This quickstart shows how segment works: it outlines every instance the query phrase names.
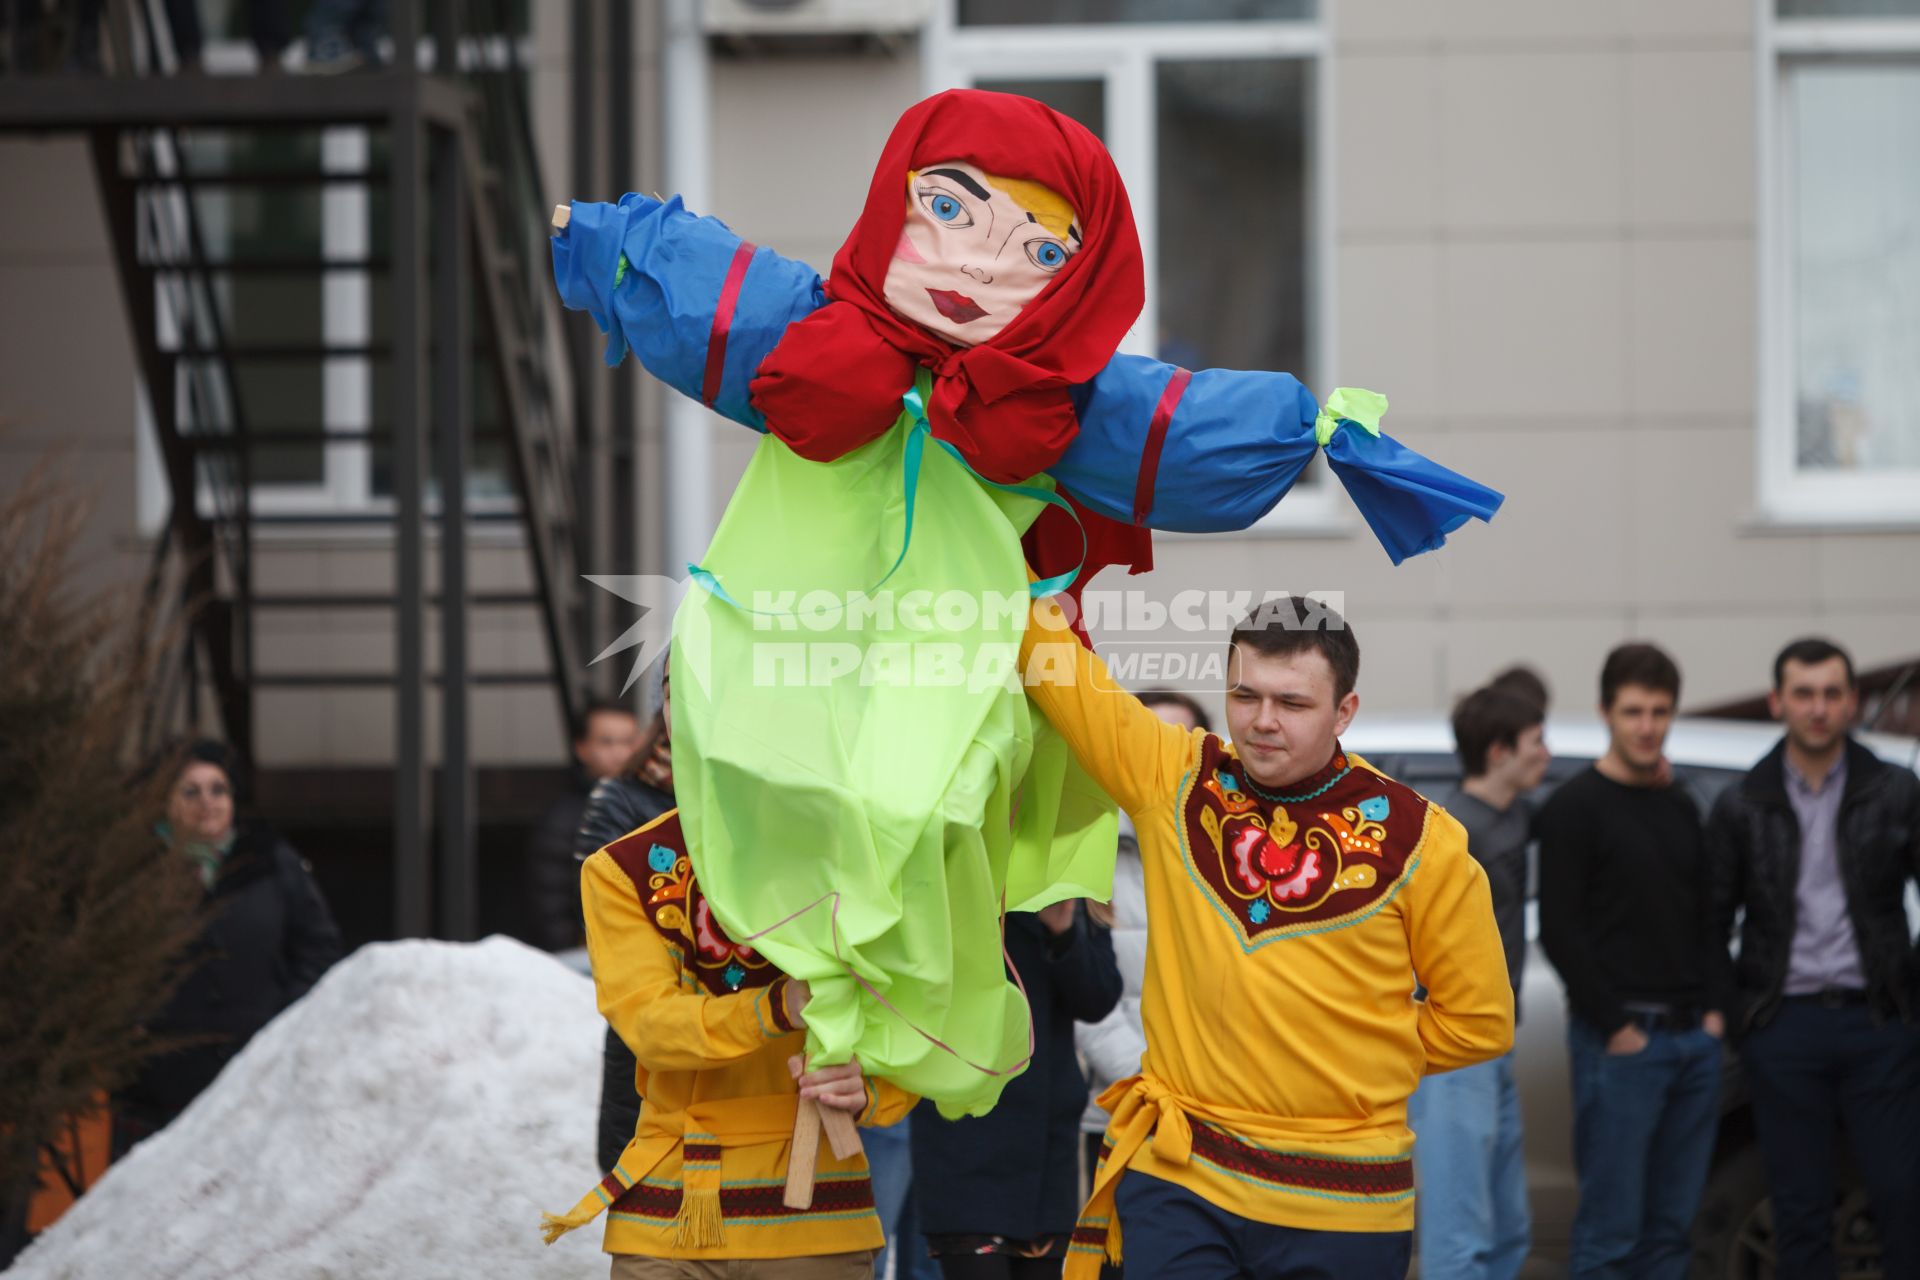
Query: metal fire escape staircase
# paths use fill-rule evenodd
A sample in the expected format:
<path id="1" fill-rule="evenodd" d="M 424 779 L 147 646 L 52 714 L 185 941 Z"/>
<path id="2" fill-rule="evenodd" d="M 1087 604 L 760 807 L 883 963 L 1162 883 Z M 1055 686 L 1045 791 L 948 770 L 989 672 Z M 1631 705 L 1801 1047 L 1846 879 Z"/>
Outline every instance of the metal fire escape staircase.
<path id="1" fill-rule="evenodd" d="M 547 277 L 543 197 L 510 3 L 430 3 L 427 30 L 415 3 L 393 5 L 393 62 L 384 71 L 336 77 L 170 77 L 150 3 L 122 8 L 113 50 L 120 74 L 97 78 L 10 75 L 0 79 L 0 130 L 86 134 L 114 249 L 116 272 L 172 505 L 147 578 L 149 612 L 181 639 L 157 692 L 148 732 L 155 738 L 187 728 L 213 727 L 250 760 L 256 744 L 256 691 L 265 688 L 391 687 L 395 693 L 395 932 L 470 938 L 475 929 L 473 797 L 467 690 L 482 684 L 549 684 L 564 723 L 587 699 L 581 502 L 592 487 L 577 467 L 569 368 L 579 368 Z M 391 219 L 385 251 L 352 258 L 209 255 L 197 198 L 213 190 L 320 189 L 341 184 L 385 189 Z M 389 340 L 354 344 L 248 342 L 229 316 L 230 282 L 247 273 L 329 274 L 347 270 L 387 282 Z M 389 362 L 388 421 L 358 432 L 319 424 L 263 431 L 240 371 L 253 361 L 334 362 L 346 356 Z M 534 590 L 479 595 L 468 589 L 466 479 L 471 461 L 476 368 L 492 375 L 477 388 L 494 403 L 512 478 L 513 519 L 523 527 Z M 270 525 L 315 522 L 387 525 L 395 560 L 393 592 L 277 592 L 254 572 L 263 531 Z M 256 474 L 267 450 L 343 444 L 392 449 L 391 504 L 345 514 L 286 516 L 263 510 Z M 267 610 L 393 610 L 397 643 L 391 670 L 261 672 L 255 625 Z M 385 165 L 347 174 L 301 165 L 242 171 L 198 166 L 192 133 L 309 130 L 350 124 L 385 140 Z M 467 655 L 468 606 L 523 606 L 537 611 L 550 659 L 545 670 L 472 671 Z M 442 690 L 437 805 L 425 756 L 426 686 Z M 427 670 L 427 607 L 439 614 L 439 670 Z M 438 529 L 438 591 L 426 591 L 427 529 Z M 438 830 L 438 858 L 429 857 L 429 833 Z M 209 702 L 218 724 L 201 725 Z"/>

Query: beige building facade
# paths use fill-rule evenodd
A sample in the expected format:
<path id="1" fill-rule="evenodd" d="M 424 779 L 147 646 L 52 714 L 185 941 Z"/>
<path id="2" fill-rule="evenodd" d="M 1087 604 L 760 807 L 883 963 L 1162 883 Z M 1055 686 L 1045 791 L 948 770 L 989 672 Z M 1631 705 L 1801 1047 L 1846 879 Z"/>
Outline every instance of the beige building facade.
<path id="1" fill-rule="evenodd" d="M 1603 652 L 1630 636 L 1658 641 L 1678 657 L 1695 707 L 1760 690 L 1777 647 L 1803 632 L 1830 634 L 1870 668 L 1920 653 L 1920 335 L 1915 248 L 1899 236 L 1920 223 L 1920 194 L 1874 159 L 1920 139 L 1920 13 L 1882 4 L 1870 19 L 1818 12 L 1849 7 L 1775 0 L 1364 0 L 1147 6 L 1158 23 L 992 26 L 996 3 L 903 3 L 893 25 L 861 39 L 694 33 L 686 5 L 665 4 L 634 48 L 643 161 L 628 187 L 666 190 L 687 174 L 708 209 L 749 238 L 824 269 L 859 208 L 882 140 L 904 106 L 948 84 L 1041 86 L 1099 125 L 1126 176 L 1147 246 L 1151 299 L 1130 348 L 1185 361 L 1256 364 L 1279 352 L 1315 391 L 1356 384 L 1390 395 L 1389 432 L 1509 496 L 1494 523 L 1463 528 L 1443 550 L 1392 567 L 1345 498 L 1309 481 L 1263 527 L 1239 536 L 1160 537 L 1151 576 L 1102 582 L 1165 602 L 1184 589 L 1337 591 L 1363 644 L 1362 701 L 1372 710 L 1436 711 L 1498 667 L 1525 660 L 1545 673 L 1564 711 L 1587 709 Z M 0 484 L 12 487 L 47 443 L 98 501 L 89 543 L 121 576 L 138 575 L 158 519 L 151 460 L 139 442 L 138 381 L 83 142 L 11 138 L 0 153 Z M 662 570 L 716 518 L 755 441 L 743 429 L 642 397 L 646 565 Z M 258 711 L 262 763 L 306 768 L 380 764 L 394 749 L 390 692 L 263 690 Z M 277 589 L 381 588 L 392 570 L 378 531 L 289 524 L 261 540 L 257 576 Z M 264 669 L 389 661 L 392 626 L 377 614 L 318 611 L 263 619 L 257 660 Z M 479 765 L 548 765 L 565 754 L 552 697 L 536 686 L 476 690 L 473 755 Z M 568 6 L 535 4 L 533 101 L 553 197 L 615 198 L 568 184 Z M 475 667 L 539 666 L 545 643 L 530 611 L 477 607 L 472 628 Z M 523 588 L 526 560 L 510 525 L 475 536 L 475 589 Z M 1853 226 L 1818 194 L 1853 181 L 1879 221 Z"/>

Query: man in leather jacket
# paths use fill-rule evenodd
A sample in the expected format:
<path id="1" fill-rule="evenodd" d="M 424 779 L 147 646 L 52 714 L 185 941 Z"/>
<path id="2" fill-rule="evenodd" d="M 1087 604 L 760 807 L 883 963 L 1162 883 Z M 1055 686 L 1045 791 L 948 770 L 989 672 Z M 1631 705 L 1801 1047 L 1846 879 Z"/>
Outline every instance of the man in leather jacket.
<path id="1" fill-rule="evenodd" d="M 1920 782 L 1910 770 L 1883 762 L 1847 734 L 1859 701 L 1848 654 L 1826 640 L 1805 639 L 1787 646 L 1776 659 L 1769 708 L 1787 727 L 1783 742 L 1717 800 L 1707 829 L 1710 922 L 1724 939 L 1744 908 L 1738 956 L 1720 974 L 1730 1000 L 1730 1029 L 1740 1042 L 1769 1181 L 1781 1275 L 1834 1277 L 1835 1130 L 1844 1130 L 1882 1237 L 1885 1276 L 1920 1277 L 1920 1068 L 1920 957 L 1903 907 L 1907 884 L 1920 878 Z"/>

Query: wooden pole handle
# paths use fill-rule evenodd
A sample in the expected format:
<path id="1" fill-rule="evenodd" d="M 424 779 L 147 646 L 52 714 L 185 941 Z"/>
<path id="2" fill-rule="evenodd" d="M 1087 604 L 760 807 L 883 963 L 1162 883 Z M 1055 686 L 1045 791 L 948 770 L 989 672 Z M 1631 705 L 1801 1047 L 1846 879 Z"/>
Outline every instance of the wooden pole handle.
<path id="1" fill-rule="evenodd" d="M 863 1153 L 864 1149 L 854 1117 L 851 1113 L 835 1108 L 816 1108 L 820 1111 L 822 1127 L 834 1157 L 843 1162 Z"/>
<path id="2" fill-rule="evenodd" d="M 555 205 L 551 218 L 551 227 L 558 232 L 566 229 L 570 223 L 571 209 L 569 204 Z"/>
<path id="3" fill-rule="evenodd" d="M 788 1209 L 805 1210 L 812 1206 L 820 1136 L 822 1128 L 822 1112 L 812 1099 L 802 1098 L 798 1100 L 795 1125 L 791 1146 L 783 1203 Z"/>

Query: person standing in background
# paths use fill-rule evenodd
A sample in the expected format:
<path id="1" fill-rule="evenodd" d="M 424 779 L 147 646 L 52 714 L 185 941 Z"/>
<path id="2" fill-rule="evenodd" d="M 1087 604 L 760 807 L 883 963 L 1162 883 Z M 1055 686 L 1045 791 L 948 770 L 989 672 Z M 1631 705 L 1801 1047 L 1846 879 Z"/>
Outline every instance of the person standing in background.
<path id="1" fill-rule="evenodd" d="M 1839 1137 L 1862 1176 L 1882 1245 L 1882 1275 L 1913 1280 L 1920 1272 L 1920 964 L 1904 905 L 1907 887 L 1920 879 L 1920 783 L 1911 770 L 1885 763 L 1848 735 L 1859 705 L 1851 657 L 1828 640 L 1801 639 L 1776 657 L 1769 710 L 1786 725 L 1783 741 L 1716 801 L 1707 829 L 1711 919 L 1720 962 L 1736 916 L 1744 912 L 1738 962 L 1724 970 L 1732 992 L 1732 1030 L 1740 1047 L 1767 1172 L 1780 1274 L 1826 1280 L 1836 1276 L 1833 1221 Z"/>
<path id="2" fill-rule="evenodd" d="M 189 973 L 171 997 L 162 1015 L 144 1031 L 157 1038 L 181 1040 L 179 1047 L 151 1058 L 112 1100 L 111 1151 L 114 1160 L 170 1122 L 200 1094 L 235 1055 L 280 1012 L 304 995 L 344 953 L 340 934 L 310 868 L 286 840 L 262 824 L 236 822 L 237 758 L 226 744 L 203 739 L 189 746 L 170 795 L 166 819 L 156 828 L 169 856 L 177 858 L 184 874 L 196 875 L 204 888 L 205 925 L 191 953 Z"/>
<path id="3" fill-rule="evenodd" d="M 641 733 L 635 711 L 626 703 L 602 700 L 591 703 L 575 722 L 567 792 L 552 803 L 536 827 L 530 841 L 526 863 L 529 910 L 529 941 L 547 951 L 560 951 L 579 946 L 584 938 L 580 906 L 580 856 L 575 843 L 594 786 L 621 773 L 635 754 Z M 588 849 L 587 854 L 632 829 L 627 827 Z"/>
<path id="4" fill-rule="evenodd" d="M 1033 1058 L 987 1115 L 949 1120 L 923 1101 L 913 1112 L 911 1137 L 916 1203 L 920 1226 L 946 1280 L 1047 1280 L 1061 1275 L 1079 1206 L 1079 1119 L 1087 1099 L 1087 1084 L 1073 1051 L 1074 1023 L 1105 1018 L 1121 997 L 1121 980 L 1107 930 L 1091 922 L 1074 899 L 1034 912 L 1007 915 L 1004 945 L 1027 997 L 1033 1021 Z"/>
<path id="5" fill-rule="evenodd" d="M 1525 1262 L 1530 1246 L 1530 1220 L 1519 1096 L 1511 1051 L 1493 1060 L 1425 1078 L 1409 1102 L 1409 1123 L 1416 1136 L 1415 1163 L 1420 1192 L 1416 1228 L 1422 1280 L 1512 1280 Z M 1542 707 L 1518 692 L 1490 685 L 1467 695 L 1453 711 L 1452 726 L 1464 776 L 1460 791 L 1446 807 L 1466 830 L 1469 851 L 1486 871 L 1515 999 L 1516 1021 L 1526 948 L 1525 909 L 1533 811 L 1524 796 L 1542 782 L 1551 757 L 1544 741 Z"/>
<path id="6" fill-rule="evenodd" d="M 1539 814 L 1541 942 L 1566 987 L 1575 1120 L 1574 1151 L 1580 1194 L 1572 1232 L 1570 1273 L 1578 1279 L 1682 1280 L 1688 1270 L 1690 1228 L 1703 1191 L 1718 1125 L 1724 998 L 1713 989 L 1715 937 L 1708 923 L 1701 815 L 1672 778 L 1662 753 L 1680 689 L 1680 672 L 1667 653 L 1647 643 L 1615 647 L 1602 666 L 1600 707 L 1611 741 L 1598 763 L 1560 786 Z"/>

